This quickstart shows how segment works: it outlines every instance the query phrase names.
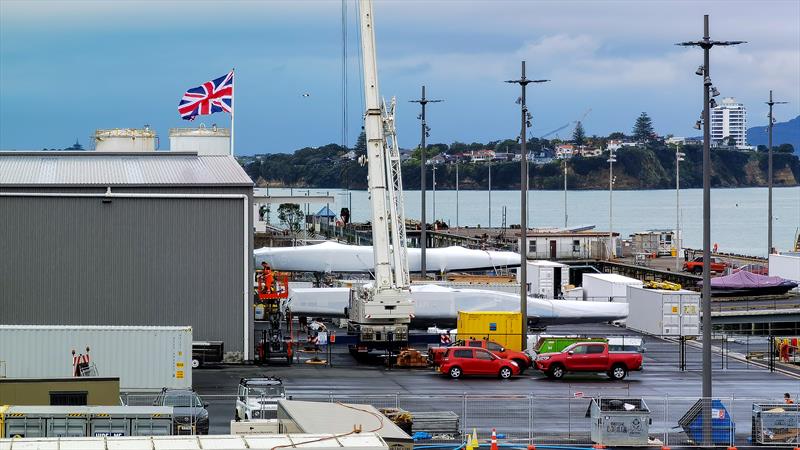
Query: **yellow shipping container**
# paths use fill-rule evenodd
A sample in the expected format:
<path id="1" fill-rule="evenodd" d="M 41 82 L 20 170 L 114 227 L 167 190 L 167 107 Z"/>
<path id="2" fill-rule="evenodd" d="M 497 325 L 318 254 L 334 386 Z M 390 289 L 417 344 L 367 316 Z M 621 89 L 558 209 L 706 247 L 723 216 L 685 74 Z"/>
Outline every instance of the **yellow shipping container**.
<path id="1" fill-rule="evenodd" d="M 458 339 L 467 339 L 471 338 L 480 339 L 486 338 L 496 342 L 506 348 L 521 351 L 522 317 L 520 312 L 472 312 L 460 311 L 458 314 L 457 328 L 458 332 Z"/>

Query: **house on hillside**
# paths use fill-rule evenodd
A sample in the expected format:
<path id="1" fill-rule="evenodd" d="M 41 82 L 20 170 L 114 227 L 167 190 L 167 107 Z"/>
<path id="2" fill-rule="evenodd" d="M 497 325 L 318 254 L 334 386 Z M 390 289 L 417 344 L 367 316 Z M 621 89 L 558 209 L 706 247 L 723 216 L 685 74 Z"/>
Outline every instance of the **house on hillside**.
<path id="1" fill-rule="evenodd" d="M 555 149 L 555 159 L 568 159 L 573 157 L 575 153 L 575 149 L 574 145 L 570 144 L 558 144 Z"/>
<path id="2" fill-rule="evenodd" d="M 447 162 L 447 158 L 443 154 L 439 154 L 429 159 L 428 159 L 426 163 L 428 165 L 441 165 L 446 163 Z"/>
<path id="3" fill-rule="evenodd" d="M 487 162 L 492 161 L 495 156 L 495 151 L 487 149 L 483 149 L 481 150 L 474 150 L 467 153 L 469 156 L 471 162 Z"/>
<path id="4" fill-rule="evenodd" d="M 357 158 L 355 150 L 351 150 L 341 155 L 342 160 L 343 159 L 344 159 L 352 161 L 356 159 Z"/>

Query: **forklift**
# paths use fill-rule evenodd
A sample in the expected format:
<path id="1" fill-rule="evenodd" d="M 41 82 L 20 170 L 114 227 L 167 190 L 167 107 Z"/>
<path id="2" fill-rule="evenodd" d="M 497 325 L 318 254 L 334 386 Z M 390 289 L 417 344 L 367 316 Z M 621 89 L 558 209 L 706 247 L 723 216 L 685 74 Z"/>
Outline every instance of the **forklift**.
<path id="1" fill-rule="evenodd" d="M 274 360 L 285 360 L 287 364 L 291 364 L 293 359 L 292 330 L 292 320 L 290 308 L 282 308 L 283 301 L 288 298 L 288 274 L 274 272 L 266 262 L 262 262 L 262 268 L 257 270 L 255 274 L 256 280 L 255 305 L 256 310 L 255 321 L 266 323 L 266 328 L 262 329 L 256 347 L 257 364 L 264 364 Z"/>

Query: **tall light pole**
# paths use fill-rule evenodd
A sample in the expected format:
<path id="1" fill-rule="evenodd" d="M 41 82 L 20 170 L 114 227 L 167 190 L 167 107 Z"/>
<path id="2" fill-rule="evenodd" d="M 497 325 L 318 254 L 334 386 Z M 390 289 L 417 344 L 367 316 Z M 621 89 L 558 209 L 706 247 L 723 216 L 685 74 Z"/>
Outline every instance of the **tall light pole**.
<path id="1" fill-rule="evenodd" d="M 436 218 L 436 172 L 437 168 L 436 164 L 432 164 L 432 198 L 433 202 L 432 207 L 432 211 L 433 215 L 432 219 L 435 224 Z"/>
<path id="2" fill-rule="evenodd" d="M 420 237 L 421 257 L 421 276 L 424 280 L 426 276 L 426 227 L 427 229 L 426 217 L 426 139 L 429 135 L 430 128 L 426 124 L 426 104 L 441 102 L 444 100 L 431 100 L 426 98 L 425 93 L 425 87 L 423 84 L 421 98 L 417 100 L 412 100 L 409 102 L 419 103 L 421 107 L 421 113 L 418 117 L 421 121 L 420 170 L 421 211 L 421 233 Z"/>
<path id="3" fill-rule="evenodd" d="M 710 262 L 711 245 L 710 238 L 710 105 L 711 100 L 709 91 L 712 85 L 710 75 L 710 49 L 715 46 L 727 46 L 740 44 L 746 41 L 712 41 L 709 35 L 709 16 L 704 14 L 704 34 L 702 39 L 698 41 L 689 41 L 676 44 L 683 46 L 696 46 L 703 49 L 704 63 L 696 73 L 703 76 L 703 198 L 703 272 L 702 299 L 702 324 L 703 332 L 702 353 L 703 357 L 702 386 L 702 394 L 703 440 L 706 445 L 712 445 L 711 412 L 712 389 L 711 344 L 711 329 Z"/>
<path id="4" fill-rule="evenodd" d="M 680 144 L 676 144 L 676 222 L 676 230 L 675 241 L 676 249 L 675 266 L 676 272 L 680 270 L 681 237 L 680 220 L 680 162 L 684 161 L 685 154 L 680 151 Z"/>
<path id="5" fill-rule="evenodd" d="M 770 90 L 768 105 L 769 105 L 769 113 L 768 117 L 769 121 L 768 130 L 768 210 L 768 249 L 767 258 L 773 251 L 773 229 L 773 214 L 772 210 L 773 202 L 772 190 L 773 186 L 773 129 L 775 121 L 773 114 L 773 106 L 776 104 L 785 104 L 789 102 L 777 102 L 773 100 L 773 91 Z"/>
<path id="6" fill-rule="evenodd" d="M 550 80 L 530 80 L 525 77 L 525 61 L 521 63 L 521 78 L 517 80 L 506 80 L 507 83 L 519 84 L 521 88 L 520 104 L 521 108 L 521 128 L 520 132 L 521 146 L 521 189 L 520 196 L 521 202 L 520 217 L 520 308 L 522 324 L 521 329 L 521 348 L 527 348 L 527 226 L 527 199 L 528 181 L 526 148 L 527 130 L 531 125 L 530 121 L 531 116 L 526 105 L 526 88 L 529 83 L 543 83 Z"/>
<path id="7" fill-rule="evenodd" d="M 607 161 L 609 164 L 609 248 L 608 259 L 610 260 L 614 258 L 613 232 L 613 185 L 614 181 L 613 172 L 613 163 L 616 162 L 614 151 L 611 147 L 609 150 L 609 157 Z"/>
<path id="8" fill-rule="evenodd" d="M 567 161 L 566 156 L 562 155 L 563 159 L 564 173 L 564 228 L 566 229 L 568 226 L 568 221 L 567 198 Z"/>
<path id="9" fill-rule="evenodd" d="M 492 171 L 491 172 L 492 163 L 491 159 L 488 163 L 488 228 L 492 228 L 492 216 L 491 209 L 492 209 L 491 205 L 492 189 L 491 177 Z"/>
<path id="10" fill-rule="evenodd" d="M 456 228 L 459 228 L 459 165 L 457 157 L 456 158 L 456 165 L 455 163 L 456 169 L 455 179 L 456 189 Z"/>

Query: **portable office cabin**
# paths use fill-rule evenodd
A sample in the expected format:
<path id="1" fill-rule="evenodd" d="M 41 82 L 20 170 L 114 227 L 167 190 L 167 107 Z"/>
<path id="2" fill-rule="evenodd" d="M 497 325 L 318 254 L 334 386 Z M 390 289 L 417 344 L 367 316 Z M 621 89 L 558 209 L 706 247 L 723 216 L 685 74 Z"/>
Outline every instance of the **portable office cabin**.
<path id="1" fill-rule="evenodd" d="M 534 296 L 551 299 L 559 298 L 563 293 L 566 287 L 569 283 L 569 266 L 557 262 L 540 260 L 534 261 L 527 261 L 527 270 L 528 294 Z M 520 277 L 518 272 L 518 282 Z"/>
<path id="2" fill-rule="evenodd" d="M 252 181 L 232 156 L 169 152 L 115 153 L 89 152 L 0 152 L 0 203 L 4 229 L 0 236 L 0 307 L 2 324 L 27 324 L 192 326 L 195 339 L 223 341 L 230 357 L 252 359 Z"/>

